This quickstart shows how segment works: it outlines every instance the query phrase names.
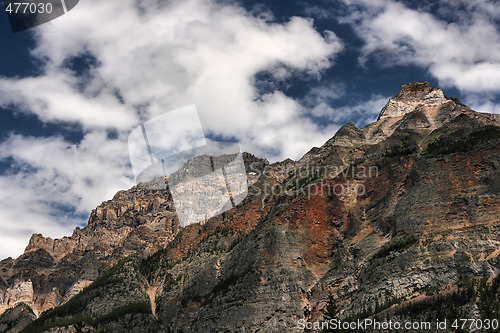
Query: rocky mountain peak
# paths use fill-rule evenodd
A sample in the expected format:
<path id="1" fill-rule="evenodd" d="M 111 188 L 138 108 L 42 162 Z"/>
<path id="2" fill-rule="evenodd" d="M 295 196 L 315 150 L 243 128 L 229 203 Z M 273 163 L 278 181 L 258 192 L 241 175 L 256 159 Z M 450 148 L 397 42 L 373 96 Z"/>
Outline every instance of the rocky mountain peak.
<path id="1" fill-rule="evenodd" d="M 343 136 L 353 136 L 357 137 L 360 136 L 360 131 L 355 125 L 352 121 L 350 121 L 344 125 L 339 129 L 335 135 L 336 136 L 338 137 Z"/>
<path id="2" fill-rule="evenodd" d="M 341 127 L 331 139 L 326 144 L 332 144 L 338 146 L 350 146 L 354 143 L 359 143 L 364 141 L 364 135 L 362 130 L 358 129 L 354 123 L 351 121 Z"/>
<path id="3" fill-rule="evenodd" d="M 439 88 L 433 87 L 426 81 L 422 81 L 418 82 L 412 82 L 404 84 L 401 88 L 397 96 L 401 98 L 407 97 L 408 98 L 415 98 L 421 99 L 430 92 L 436 90 L 440 90 Z"/>
<path id="4" fill-rule="evenodd" d="M 427 81 L 421 81 L 423 82 L 409 83 L 402 86 L 398 94 L 389 100 L 382 110 L 379 115 L 378 120 L 382 120 L 386 118 L 400 117 L 421 107 L 437 106 L 445 103 L 450 100 L 446 98 L 442 90 L 436 87 L 432 87 Z"/>

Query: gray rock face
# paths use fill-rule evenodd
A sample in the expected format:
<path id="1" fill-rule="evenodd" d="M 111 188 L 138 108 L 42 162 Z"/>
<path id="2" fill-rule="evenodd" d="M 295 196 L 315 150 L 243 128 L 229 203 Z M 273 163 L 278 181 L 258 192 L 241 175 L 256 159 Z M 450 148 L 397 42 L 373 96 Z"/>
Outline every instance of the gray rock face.
<path id="1" fill-rule="evenodd" d="M 25 326 L 37 318 L 29 306 L 21 302 L 20 304 L 10 309 L 3 313 L 0 317 L 0 331 L 7 333 L 16 333 L 21 331 Z"/>
<path id="2" fill-rule="evenodd" d="M 76 231 L 71 238 L 56 241 L 34 236 L 22 260 L 7 260 L 1 263 L 9 273 L 2 275 L 8 286 L 19 273 L 16 269 L 29 269 L 33 264 L 46 273 L 75 258 L 83 263 L 64 291 L 75 290 L 76 281 L 96 281 L 60 306 L 32 323 L 30 329 L 50 324 L 52 331 L 62 330 L 65 322 L 86 331 L 173 332 L 288 332 L 295 330 L 300 319 L 313 322 L 325 319 L 323 310 L 335 300 L 338 311 L 332 315 L 343 320 L 359 318 L 427 319 L 434 320 L 457 316 L 468 317 L 500 314 L 499 284 L 493 278 L 499 272 L 500 206 L 500 129 L 498 116 L 476 113 L 457 101 L 444 97 L 441 90 L 422 83 L 407 84 L 384 108 L 377 122 L 359 130 L 350 122 L 322 147 L 312 149 L 300 160 L 271 164 L 247 154 L 245 164 L 249 185 L 249 195 L 235 208 L 201 223 L 179 228 L 172 211 L 172 198 L 163 192 L 155 192 L 148 188 L 151 184 L 121 192 L 93 212 L 86 228 Z M 103 258 L 114 258 L 112 269 L 103 274 L 91 269 L 91 263 L 103 262 Z M 89 241 L 89 233 L 100 233 L 100 244 Z M 34 296 L 42 289 L 33 284 Z M 54 291 L 46 283 L 44 292 Z"/>
<path id="3" fill-rule="evenodd" d="M 168 190 L 150 190 L 134 186 L 131 190 L 118 192 L 113 199 L 104 203 L 91 212 L 87 227 L 81 229 L 77 227 L 72 236 L 59 239 L 46 238 L 37 233 L 32 236 L 24 254 L 15 260 L 7 259 L 0 262 L 0 276 L 4 284 L 0 285 L 0 309 L 0 313 L 21 303 L 28 304 L 36 315 L 64 303 L 121 259 L 130 255 L 147 256 L 166 246 L 178 233 L 179 228 L 169 195 Z"/>
<path id="4" fill-rule="evenodd" d="M 435 87 L 431 87 L 428 82 L 419 82 L 417 83 L 411 83 L 405 84 L 397 95 L 389 100 L 380 113 L 377 120 L 382 120 L 386 118 L 396 117 L 400 117 L 412 112 L 420 108 L 428 108 L 432 106 L 442 105 L 448 101 L 441 90 Z"/>

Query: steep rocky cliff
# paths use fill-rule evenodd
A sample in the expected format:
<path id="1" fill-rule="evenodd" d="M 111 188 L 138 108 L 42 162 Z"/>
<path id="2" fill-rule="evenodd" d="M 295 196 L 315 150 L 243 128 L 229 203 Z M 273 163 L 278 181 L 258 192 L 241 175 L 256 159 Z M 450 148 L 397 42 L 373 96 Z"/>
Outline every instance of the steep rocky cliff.
<path id="1" fill-rule="evenodd" d="M 383 108 L 377 121 L 361 129 L 349 122 L 321 147 L 314 147 L 297 162 L 288 160 L 270 165 L 265 161 L 246 153 L 245 161 L 249 182 L 249 195 L 235 208 L 201 223 L 179 227 L 169 191 L 147 183 L 119 193 L 93 211 L 87 226 L 60 240 L 34 235 L 22 257 L 1 261 L 0 299 L 5 309 L 21 304 L 28 308 L 15 308 L 24 324 L 52 307 L 24 330 L 28 332 L 104 331 L 114 332 L 289 332 L 298 327 L 300 319 L 312 322 L 332 317 L 350 320 L 361 318 L 430 319 L 500 316 L 497 275 L 500 268 L 500 120 L 498 115 L 478 113 L 425 82 L 406 84 Z M 9 309 L 0 319 L 0 330 L 15 332 L 20 328 Z"/>
<path id="2" fill-rule="evenodd" d="M 165 191 L 150 190 L 137 186 L 130 190 L 118 192 L 112 200 L 104 203 L 92 211 L 87 225 L 84 229 L 77 228 L 70 237 L 59 239 L 46 238 L 37 233 L 32 236 L 24 254 L 14 260 L 10 258 L 0 262 L 0 310 L 13 307 L 20 303 L 28 304 L 35 314 L 39 314 L 64 302 L 79 292 L 120 259 L 132 254 L 145 257 L 164 247 L 175 237 L 179 230 L 172 207 L 171 199 Z"/>

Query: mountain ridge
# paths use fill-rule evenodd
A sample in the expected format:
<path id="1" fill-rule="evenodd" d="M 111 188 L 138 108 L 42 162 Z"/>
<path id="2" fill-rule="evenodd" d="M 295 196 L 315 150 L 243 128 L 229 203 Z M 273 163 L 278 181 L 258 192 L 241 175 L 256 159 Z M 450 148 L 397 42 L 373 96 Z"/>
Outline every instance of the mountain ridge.
<path id="1" fill-rule="evenodd" d="M 143 331 L 255 331 L 284 332 L 296 326 L 298 319 L 319 320 L 331 294 L 340 306 L 340 315 L 346 318 L 381 309 L 381 303 L 388 304 L 394 299 L 410 298 L 423 289 L 456 283 L 461 278 L 498 275 L 498 218 L 500 214 L 499 151 L 498 147 L 500 116 L 476 112 L 454 99 L 446 98 L 441 90 L 423 82 L 405 84 L 382 110 L 376 122 L 359 129 L 350 121 L 321 147 L 313 148 L 297 161 L 287 160 L 271 164 L 250 154 L 244 154 L 251 193 L 238 207 L 203 223 L 180 228 L 168 190 L 149 189 L 146 183 L 121 192 L 92 211 L 87 227 L 75 230 L 72 236 L 54 240 L 35 234 L 21 257 L 0 262 L 0 299 L 5 310 L 26 303 L 37 316 L 55 306 L 63 305 L 39 318 L 47 327 L 78 314 L 88 319 L 70 325 L 82 325 L 88 330 L 116 328 Z M 102 319 L 110 315 L 109 309 L 123 310 L 128 304 L 146 304 L 150 310 L 137 307 L 144 325 L 136 325 L 127 312 L 111 321 Z M 112 301 L 102 295 L 115 293 L 101 279 L 109 267 L 121 287 L 140 291 L 128 292 Z M 66 311 L 74 302 L 79 304 L 79 310 Z M 221 314 L 223 307 L 230 313 Z"/>

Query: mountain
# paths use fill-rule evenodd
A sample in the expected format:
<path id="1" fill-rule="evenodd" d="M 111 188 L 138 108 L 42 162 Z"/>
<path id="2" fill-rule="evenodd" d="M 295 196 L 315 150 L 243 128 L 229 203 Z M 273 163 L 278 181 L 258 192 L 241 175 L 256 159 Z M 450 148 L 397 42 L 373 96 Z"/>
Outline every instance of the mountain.
<path id="1" fill-rule="evenodd" d="M 287 160 L 273 164 L 247 153 L 243 154 L 249 185 L 249 195 L 235 208 L 201 223 L 180 227 L 171 195 L 162 177 L 121 192 L 92 211 L 86 228 L 75 230 L 72 236 L 54 240 L 33 234 L 23 256 L 0 261 L 0 303 L 5 311 L 0 318 L 0 331 L 9 332 L 58 332 L 288 332 L 298 328 L 310 332 L 315 327 L 306 325 L 336 317 L 346 322 L 367 318 L 375 320 L 424 321 L 449 320 L 446 332 L 452 332 L 452 319 L 467 318 L 500 319 L 500 279 L 496 278 L 500 267 L 500 116 L 492 114 L 478 113 L 425 82 L 406 84 L 383 108 L 376 122 L 359 129 L 350 121 L 321 147 L 314 147 L 298 161 Z M 190 161 L 178 172 L 188 172 Z"/>

